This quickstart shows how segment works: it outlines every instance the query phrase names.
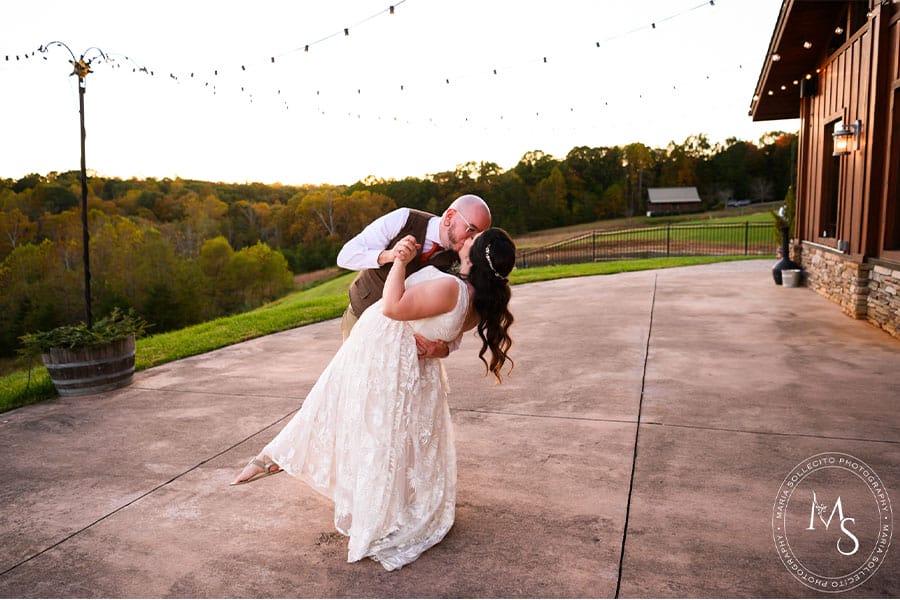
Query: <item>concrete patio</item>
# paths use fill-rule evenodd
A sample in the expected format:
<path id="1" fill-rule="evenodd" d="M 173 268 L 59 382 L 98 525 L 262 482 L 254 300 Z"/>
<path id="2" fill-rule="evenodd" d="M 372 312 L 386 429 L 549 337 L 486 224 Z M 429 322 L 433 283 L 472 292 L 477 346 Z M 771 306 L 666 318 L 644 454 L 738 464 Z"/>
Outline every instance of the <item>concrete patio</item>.
<path id="1" fill-rule="evenodd" d="M 835 597 L 803 586 L 783 565 L 773 539 L 773 505 L 783 481 L 797 464 L 821 452 L 842 452 L 860 458 L 880 476 L 893 500 L 900 498 L 900 341 L 864 322 L 845 317 L 838 306 L 806 289 L 774 286 L 768 261 L 755 260 L 519 285 L 513 290 L 515 368 L 501 386 L 484 377 L 476 340 L 467 336 L 460 350 L 447 359 L 459 468 L 456 524 L 444 540 L 407 568 L 391 573 L 370 560 L 346 564 L 346 540 L 334 531 L 330 503 L 284 473 L 236 488 L 227 483 L 293 414 L 340 343 L 339 322 L 331 321 L 276 334 L 140 372 L 131 387 L 90 397 L 62 398 L 0 414 L 0 597 L 735 597 Z M 899 549 L 892 548 L 875 574 L 844 597 L 900 597 Z"/>

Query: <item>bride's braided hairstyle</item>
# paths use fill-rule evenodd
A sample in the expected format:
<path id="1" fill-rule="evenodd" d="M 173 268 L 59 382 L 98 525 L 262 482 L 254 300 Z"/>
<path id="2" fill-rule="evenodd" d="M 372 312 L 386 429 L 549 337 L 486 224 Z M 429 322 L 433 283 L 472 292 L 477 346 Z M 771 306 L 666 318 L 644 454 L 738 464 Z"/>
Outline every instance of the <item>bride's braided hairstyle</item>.
<path id="1" fill-rule="evenodd" d="M 477 331 L 483 343 L 479 356 L 489 372 L 494 374 L 498 381 L 502 382 L 501 369 L 506 361 L 513 362 L 507 354 L 512 342 L 508 330 L 514 319 L 508 308 L 511 292 L 507 277 L 515 265 L 515 244 L 506 232 L 499 228 L 490 228 L 476 238 L 470 250 L 471 269 L 468 275 L 468 280 L 474 288 L 473 305 L 479 317 Z M 490 362 L 484 358 L 488 348 L 491 352 Z"/>

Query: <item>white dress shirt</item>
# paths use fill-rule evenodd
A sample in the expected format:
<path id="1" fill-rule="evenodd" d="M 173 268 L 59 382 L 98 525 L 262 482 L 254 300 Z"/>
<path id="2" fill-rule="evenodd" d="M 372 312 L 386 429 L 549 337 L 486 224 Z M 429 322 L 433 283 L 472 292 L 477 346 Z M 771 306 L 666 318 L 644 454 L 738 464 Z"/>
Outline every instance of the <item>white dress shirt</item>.
<path id="1" fill-rule="evenodd" d="M 408 220 L 409 214 L 409 208 L 398 208 L 372 222 L 361 232 L 345 244 L 337 256 L 337 265 L 343 268 L 356 271 L 373 268 L 379 268 L 378 257 L 382 251 L 389 250 L 388 245 L 391 240 L 396 237 Z M 426 238 L 422 252 L 428 252 L 434 244 L 439 243 L 439 233 L 440 217 L 435 216 L 430 219 L 427 227 Z"/>
<path id="2" fill-rule="evenodd" d="M 338 254 L 336 262 L 342 268 L 356 271 L 373 268 L 379 268 L 378 257 L 382 251 L 387 250 L 388 243 L 397 236 L 408 220 L 409 214 L 409 208 L 398 208 L 372 222 L 357 235 L 346 243 Z M 430 219 L 427 227 L 426 238 L 422 252 L 428 252 L 434 244 L 439 244 L 439 235 L 440 217 L 435 216 Z M 453 352 L 460 347 L 463 333 L 454 340 L 448 341 L 448 351 Z"/>

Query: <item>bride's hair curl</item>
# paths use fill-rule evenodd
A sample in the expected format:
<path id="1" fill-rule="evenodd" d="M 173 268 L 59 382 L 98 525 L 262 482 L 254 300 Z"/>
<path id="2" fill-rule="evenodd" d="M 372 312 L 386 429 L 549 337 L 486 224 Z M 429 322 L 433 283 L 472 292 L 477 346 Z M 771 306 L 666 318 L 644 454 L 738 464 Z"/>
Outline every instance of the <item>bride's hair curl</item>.
<path id="1" fill-rule="evenodd" d="M 515 264 L 516 250 L 514 243 L 505 230 L 498 228 L 491 228 L 486 230 L 475 239 L 470 250 L 471 267 L 467 278 L 474 288 L 473 305 L 479 317 L 477 331 L 482 341 L 482 347 L 478 355 L 488 371 L 494 374 L 498 382 L 502 381 L 501 368 L 508 361 L 513 364 L 507 353 L 512 343 L 508 330 L 515 319 L 508 308 L 511 295 L 508 277 Z M 489 362 L 484 356 L 489 349 L 491 354 Z"/>

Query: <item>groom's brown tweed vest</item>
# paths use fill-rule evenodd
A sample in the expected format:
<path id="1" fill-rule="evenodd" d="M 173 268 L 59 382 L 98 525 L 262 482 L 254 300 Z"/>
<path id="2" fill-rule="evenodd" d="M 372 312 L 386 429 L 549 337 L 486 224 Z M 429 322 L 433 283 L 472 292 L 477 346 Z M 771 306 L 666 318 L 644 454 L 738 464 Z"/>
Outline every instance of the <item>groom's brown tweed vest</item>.
<path id="1" fill-rule="evenodd" d="M 360 271 L 349 288 L 350 303 L 354 314 L 358 317 L 370 306 L 382 297 L 384 284 L 393 263 L 387 263 L 379 268 Z M 410 213 L 407 221 L 395 238 L 391 240 L 385 249 L 391 249 L 401 239 L 407 235 L 413 235 L 420 245 L 424 245 L 428 222 L 434 215 L 410 208 Z M 422 264 L 420 260 L 421 248 L 418 256 L 406 265 L 406 277 L 427 265 L 434 266 L 443 271 L 447 270 L 458 260 L 458 256 L 455 252 L 447 250 L 432 255 L 426 263 Z"/>

